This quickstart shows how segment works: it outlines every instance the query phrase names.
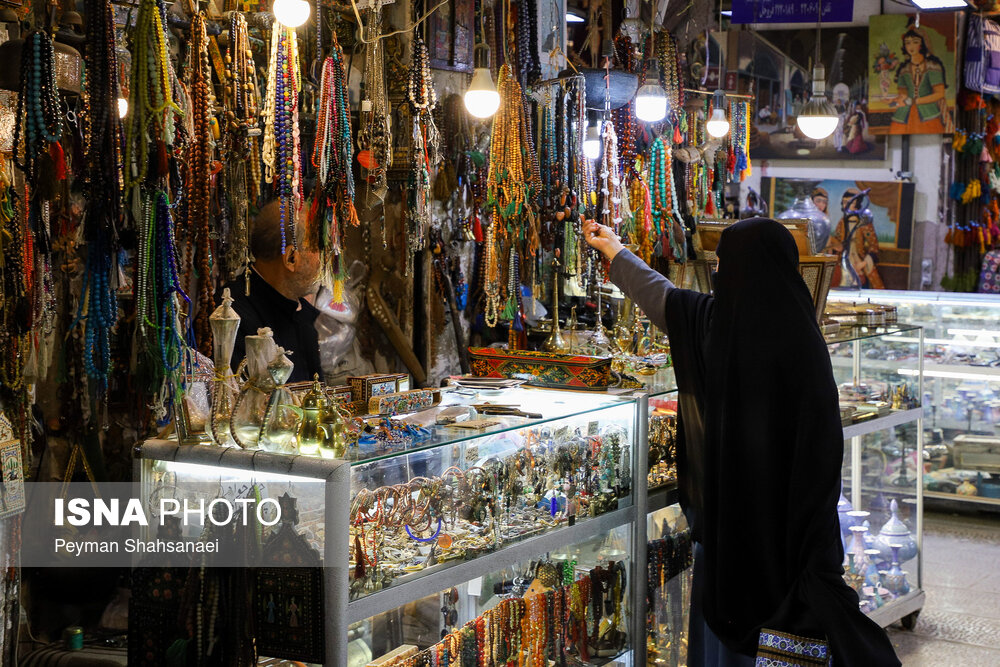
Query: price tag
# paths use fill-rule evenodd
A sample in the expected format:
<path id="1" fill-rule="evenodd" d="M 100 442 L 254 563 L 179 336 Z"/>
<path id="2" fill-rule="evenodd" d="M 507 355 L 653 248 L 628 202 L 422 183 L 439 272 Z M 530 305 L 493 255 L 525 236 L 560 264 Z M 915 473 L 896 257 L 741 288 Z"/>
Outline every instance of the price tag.
<path id="1" fill-rule="evenodd" d="M 599 423 L 595 421 L 588 422 L 587 432 L 588 436 L 593 436 L 598 434 L 599 430 Z"/>

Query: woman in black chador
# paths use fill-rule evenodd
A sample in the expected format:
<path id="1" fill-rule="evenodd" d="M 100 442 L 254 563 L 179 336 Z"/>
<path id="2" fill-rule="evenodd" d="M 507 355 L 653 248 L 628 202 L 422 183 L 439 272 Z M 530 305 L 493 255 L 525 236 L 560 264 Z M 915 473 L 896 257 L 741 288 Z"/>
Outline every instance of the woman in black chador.
<path id="1" fill-rule="evenodd" d="M 775 220 L 756 218 L 735 223 L 722 234 L 717 250 L 719 261 L 713 296 L 676 288 L 625 248 L 611 229 L 590 221 L 583 227 L 587 242 L 611 260 L 610 279 L 642 308 L 653 324 L 668 332 L 679 391 L 678 477 L 681 502 L 690 521 L 696 548 L 688 665 L 753 665 L 759 643 L 768 644 L 762 629 L 827 642 L 835 665 L 895 666 L 900 664 L 885 632 L 859 610 L 857 594 L 842 580 L 843 549 L 836 507 L 840 492 L 843 443 L 837 391 L 827 347 L 818 326 L 810 293 L 797 271 L 798 253 L 792 235 Z M 790 664 L 806 664 L 805 660 L 789 658 Z"/>

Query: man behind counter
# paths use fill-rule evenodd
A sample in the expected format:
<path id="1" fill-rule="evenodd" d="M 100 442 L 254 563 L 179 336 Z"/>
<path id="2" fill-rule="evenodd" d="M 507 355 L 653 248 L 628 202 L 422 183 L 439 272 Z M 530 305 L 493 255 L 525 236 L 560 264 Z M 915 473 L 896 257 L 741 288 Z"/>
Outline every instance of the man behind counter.
<path id="1" fill-rule="evenodd" d="M 295 227 L 296 244 L 292 244 L 288 233 L 285 254 L 281 253 L 280 209 L 278 200 L 274 200 L 263 207 L 252 223 L 250 249 L 255 262 L 251 265 L 248 297 L 245 279 L 241 276 L 227 285 L 234 301 L 232 305 L 241 318 L 232 363 L 234 371 L 245 356 L 245 335 L 256 335 L 258 328 L 269 327 L 277 344 L 289 352 L 294 368 L 288 382 L 311 380 L 314 374 L 322 375 L 317 334 L 314 324 L 319 312 L 310 301 L 315 292 L 319 276 L 320 258 L 318 250 L 309 241 L 305 208 L 299 213 Z"/>

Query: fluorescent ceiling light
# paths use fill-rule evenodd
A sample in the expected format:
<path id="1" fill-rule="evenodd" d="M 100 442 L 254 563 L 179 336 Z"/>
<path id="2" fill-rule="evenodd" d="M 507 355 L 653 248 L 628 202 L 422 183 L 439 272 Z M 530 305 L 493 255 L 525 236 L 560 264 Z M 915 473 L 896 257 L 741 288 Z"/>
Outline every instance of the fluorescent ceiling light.
<path id="1" fill-rule="evenodd" d="M 947 379 L 968 380 L 972 381 L 995 382 L 1000 381 L 1000 374 L 978 373 L 967 373 L 948 371 L 929 370 L 925 369 L 923 373 L 924 377 L 933 377 Z M 899 369 L 897 374 L 907 376 L 918 376 L 920 372 L 914 369 Z"/>
<path id="2" fill-rule="evenodd" d="M 731 18 L 732 16 L 732 10 L 722 10 L 720 13 L 721 15 L 726 16 Z"/>
<path id="3" fill-rule="evenodd" d="M 911 0 L 912 4 L 922 10 L 965 9 L 969 4 L 964 0 Z"/>
<path id="4" fill-rule="evenodd" d="M 572 13 L 567 12 L 566 17 L 566 23 L 581 23 L 585 22 L 585 18 Z"/>

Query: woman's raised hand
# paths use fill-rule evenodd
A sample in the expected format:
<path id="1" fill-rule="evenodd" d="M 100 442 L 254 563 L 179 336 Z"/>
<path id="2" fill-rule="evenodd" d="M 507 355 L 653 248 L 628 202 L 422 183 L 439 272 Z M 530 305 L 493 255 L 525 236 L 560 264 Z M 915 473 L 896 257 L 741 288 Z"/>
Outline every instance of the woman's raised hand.
<path id="1" fill-rule="evenodd" d="M 608 260 L 612 260 L 624 247 L 616 233 L 609 227 L 600 224 L 593 220 L 585 220 L 583 226 L 583 232 L 585 239 L 589 245 L 603 254 Z"/>

